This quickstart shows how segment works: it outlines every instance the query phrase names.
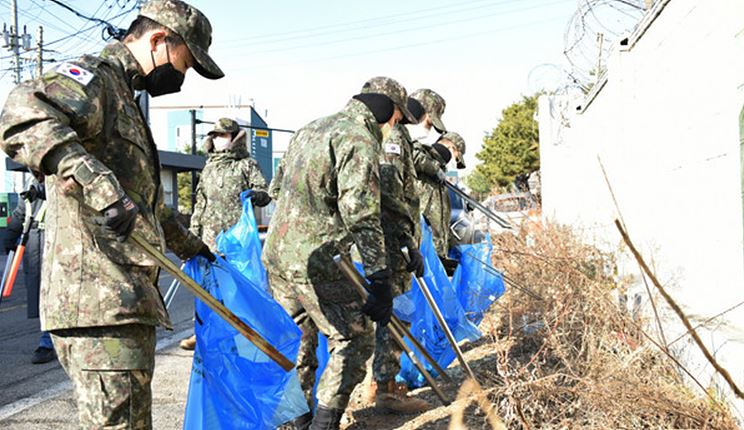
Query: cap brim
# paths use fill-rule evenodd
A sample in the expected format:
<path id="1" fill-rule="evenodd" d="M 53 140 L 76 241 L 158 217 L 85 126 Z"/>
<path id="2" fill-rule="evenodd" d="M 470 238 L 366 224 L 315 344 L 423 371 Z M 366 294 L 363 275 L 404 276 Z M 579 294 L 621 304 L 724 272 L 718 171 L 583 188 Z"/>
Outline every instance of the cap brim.
<path id="1" fill-rule="evenodd" d="M 434 127 L 440 134 L 444 134 L 447 130 L 441 119 L 438 115 L 431 115 L 430 113 L 430 118 Z"/>
<path id="2" fill-rule="evenodd" d="M 465 169 L 466 167 L 466 166 L 463 159 L 462 158 L 458 158 L 457 161 L 457 169 Z"/>
<path id="3" fill-rule="evenodd" d="M 190 43 L 186 43 L 195 61 L 193 67 L 200 75 L 208 79 L 216 80 L 224 77 L 224 73 L 209 55 L 207 52 L 200 47 Z"/>
<path id="4" fill-rule="evenodd" d="M 399 108 L 410 125 L 411 124 L 417 124 L 418 122 L 416 118 L 415 117 L 405 105 L 398 105 Z"/>

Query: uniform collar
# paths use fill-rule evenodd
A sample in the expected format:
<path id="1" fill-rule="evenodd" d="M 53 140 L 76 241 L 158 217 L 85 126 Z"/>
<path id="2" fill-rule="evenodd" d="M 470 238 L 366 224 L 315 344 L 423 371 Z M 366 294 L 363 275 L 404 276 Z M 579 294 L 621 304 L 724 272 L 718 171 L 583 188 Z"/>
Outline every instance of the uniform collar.
<path id="1" fill-rule="evenodd" d="M 134 56 L 124 43 L 117 41 L 113 41 L 106 46 L 101 53 L 102 57 L 119 63 L 128 79 L 129 86 L 133 90 L 143 90 L 145 86 L 144 71 Z"/>
<path id="2" fill-rule="evenodd" d="M 363 103 L 355 99 L 351 99 L 344 108 L 344 112 L 353 119 L 366 127 L 370 133 L 374 136 L 378 143 L 382 143 L 382 133 L 371 110 Z"/>

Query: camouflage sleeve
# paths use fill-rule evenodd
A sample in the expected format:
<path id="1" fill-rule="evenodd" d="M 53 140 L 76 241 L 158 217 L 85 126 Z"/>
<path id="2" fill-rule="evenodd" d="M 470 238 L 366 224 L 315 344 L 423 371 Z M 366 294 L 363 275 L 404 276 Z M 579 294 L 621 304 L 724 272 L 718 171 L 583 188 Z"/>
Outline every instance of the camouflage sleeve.
<path id="1" fill-rule="evenodd" d="M 343 222 L 360 252 L 366 274 L 370 275 L 386 268 L 383 231 L 381 225 L 379 161 L 380 145 L 368 135 L 357 133 L 349 133 L 338 137 L 333 149 L 336 162 L 338 201 L 338 209 Z"/>
<path id="2" fill-rule="evenodd" d="M 160 191 L 159 208 L 158 213 L 160 222 L 164 235 L 167 247 L 173 251 L 180 259 L 186 260 L 195 256 L 204 244 L 200 238 L 192 233 L 178 220 L 179 212 L 176 210 L 165 205 L 162 196 L 163 191 L 161 186 Z"/>
<path id="3" fill-rule="evenodd" d="M 252 158 L 246 158 L 242 164 L 244 171 L 244 175 L 246 176 L 248 183 L 248 188 L 258 191 L 268 191 L 268 186 L 266 180 L 264 177 L 256 160 Z"/>
<path id="4" fill-rule="evenodd" d="M 417 173 L 415 167 L 413 157 L 413 148 L 411 142 L 406 142 L 404 149 L 407 154 L 405 162 L 405 166 L 406 174 L 404 178 L 405 201 L 410 221 L 410 228 L 409 235 L 406 239 L 410 240 L 412 244 L 417 244 L 417 230 L 419 229 L 420 207 L 420 201 L 419 196 L 416 190 Z"/>
<path id="5" fill-rule="evenodd" d="M 422 144 L 416 141 L 413 146 L 413 163 L 418 176 L 436 177 L 437 174 L 441 169 L 439 162 L 430 155 L 427 148 Z"/>
<path id="6" fill-rule="evenodd" d="M 203 182 L 199 181 L 197 185 L 196 194 L 195 205 L 192 211 L 189 228 L 190 232 L 198 237 L 202 238 L 203 228 L 202 218 L 206 207 L 206 196 L 203 189 Z"/>
<path id="7" fill-rule="evenodd" d="M 84 204 L 97 210 L 103 210 L 124 196 L 124 192 L 111 170 L 85 150 L 81 143 L 88 136 L 99 132 L 103 125 L 102 109 L 105 102 L 103 79 L 96 76 L 85 85 L 59 73 L 53 72 L 38 79 L 26 82 L 15 88 L 9 95 L 0 118 L 0 144 L 8 156 L 21 164 L 48 174 L 55 174 L 66 179 L 72 178 L 82 187 Z"/>
<path id="8" fill-rule="evenodd" d="M 414 226 L 415 225 L 406 195 L 415 194 L 412 187 L 413 181 L 409 178 L 412 172 L 415 178 L 415 170 L 411 172 L 412 163 L 410 151 L 406 151 L 407 142 L 401 134 L 395 132 L 386 143 L 396 145 L 400 148 L 401 155 L 390 155 L 394 157 L 400 157 L 400 163 L 404 171 L 400 172 L 398 167 L 388 163 L 387 155 L 383 151 L 380 169 L 380 182 L 381 204 L 385 211 L 393 214 L 394 218 L 401 222 L 397 229 L 399 242 L 409 245 L 413 243 Z"/>

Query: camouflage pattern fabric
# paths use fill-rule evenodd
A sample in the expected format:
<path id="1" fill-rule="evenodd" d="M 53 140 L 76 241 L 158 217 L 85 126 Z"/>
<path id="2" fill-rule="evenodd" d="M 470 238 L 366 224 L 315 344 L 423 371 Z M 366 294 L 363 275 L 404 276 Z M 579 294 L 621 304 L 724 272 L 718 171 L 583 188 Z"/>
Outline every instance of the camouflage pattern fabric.
<path id="1" fill-rule="evenodd" d="M 101 210 L 109 206 L 126 194 L 138 205 L 139 211 L 134 230 L 160 250 L 165 250 L 166 244 L 182 259 L 190 258 L 198 252 L 203 242 L 176 221 L 175 213 L 164 206 L 157 148 L 134 98 L 134 90 L 143 88 L 142 70 L 130 51 L 122 43 L 114 42 L 106 46 L 100 57 L 86 56 L 77 61 L 63 65 L 38 79 L 25 82 L 10 93 L 0 120 L 0 146 L 14 161 L 47 174 L 47 195 L 46 236 L 41 289 L 41 326 L 46 331 L 69 328 L 130 324 L 163 325 L 170 328 L 170 322 L 157 287 L 158 267 L 138 246 L 129 241 L 122 243 L 94 222 Z M 53 166 L 58 166 L 55 174 L 51 176 Z"/>
<path id="2" fill-rule="evenodd" d="M 428 221 L 432 229 L 432 236 L 437 254 L 441 257 L 447 257 L 448 253 L 449 233 L 449 226 L 451 214 L 451 204 L 446 186 L 439 184 L 436 178 L 437 172 L 446 169 L 446 164 L 436 151 L 428 146 L 415 141 L 414 146 L 413 157 L 418 179 L 417 186 L 420 203 L 421 213 Z M 417 233 L 417 242 L 420 242 L 420 229 Z"/>
<path id="3" fill-rule="evenodd" d="M 425 112 L 429 114 L 429 117 L 432 121 L 433 125 L 439 133 L 444 133 L 447 129 L 443 123 L 441 117 L 444 113 L 446 106 L 446 102 L 439 94 L 432 90 L 428 89 L 420 89 L 411 93 L 410 97 L 418 101 L 424 108 Z"/>
<path id="4" fill-rule="evenodd" d="M 239 221 L 242 210 L 240 198 L 240 192 L 248 189 L 266 191 L 267 185 L 257 162 L 248 155 L 246 132 L 241 130 L 226 150 L 218 152 L 214 150 L 211 136 L 206 139 L 205 148 L 208 152 L 208 160 L 201 174 L 196 193 L 196 203 L 191 220 L 190 231 L 200 237 L 211 249 L 216 250 L 216 238 L 221 232 L 230 228 Z"/>
<path id="5" fill-rule="evenodd" d="M 208 19 L 197 9 L 180 0 L 151 0 L 144 4 L 140 10 L 139 15 L 150 19 L 168 28 L 181 37 L 189 49 L 195 61 L 193 67 L 201 75 L 210 79 L 218 79 L 224 76 L 223 72 L 209 55 L 208 50 L 212 41 L 212 28 Z"/>
<path id="6" fill-rule="evenodd" d="M 375 341 L 374 356 L 372 365 L 373 375 L 378 387 L 382 386 L 390 381 L 394 381 L 396 376 L 400 370 L 400 355 L 402 351 L 400 347 L 390 335 L 389 328 L 380 326 L 375 323 Z M 394 296 L 401 295 L 410 288 L 412 280 L 412 274 L 404 270 L 394 270 L 391 278 L 391 282 Z"/>
<path id="7" fill-rule="evenodd" d="M 447 132 L 440 136 L 439 141 L 446 140 L 450 142 L 458 149 L 459 153 L 456 159 L 458 169 L 464 169 L 466 166 L 464 160 L 464 156 L 466 152 L 466 144 L 464 138 L 459 134 L 455 132 Z"/>
<path id="8" fill-rule="evenodd" d="M 352 99 L 343 111 L 315 121 L 299 130 L 293 137 L 282 162 L 283 169 L 274 180 L 281 183 L 271 188 L 278 191 L 277 204 L 263 250 L 262 260 L 269 272 L 286 279 L 309 284 L 326 283 L 344 279 L 333 261 L 333 256 L 348 249 L 354 242 L 358 247 L 366 273 L 370 275 L 386 268 L 384 240 L 380 219 L 380 189 L 379 166 L 381 131 L 373 115 L 364 104 Z"/>
<path id="9" fill-rule="evenodd" d="M 150 385 L 153 374 L 156 339 L 154 327 L 136 324 L 116 326 L 60 330 L 52 332 L 52 339 L 60 363 L 73 382 L 77 399 L 79 422 L 80 428 L 152 429 L 151 410 L 152 395 Z"/>
<path id="10" fill-rule="evenodd" d="M 322 284 L 310 284 L 287 280 L 270 273 L 270 283 L 273 296 L 294 319 L 303 333 L 297 363 L 298 376 L 309 406 L 313 407 L 312 389 L 315 383 L 315 374 L 318 364 L 316 354 L 318 330 L 328 338 L 328 347 L 331 352 L 327 366 L 318 384 L 316 395 L 319 404 L 327 408 L 344 410 L 348 404 L 352 391 L 366 376 L 366 363 L 373 351 L 372 323 L 361 311 L 362 302 L 355 290 L 345 281 Z"/>
<path id="11" fill-rule="evenodd" d="M 411 123 L 415 123 L 416 119 L 407 106 L 408 97 L 406 89 L 394 79 L 386 77 L 374 77 L 364 84 L 361 91 L 362 94 L 367 93 L 381 94 L 387 96 L 401 111 L 406 119 Z"/>

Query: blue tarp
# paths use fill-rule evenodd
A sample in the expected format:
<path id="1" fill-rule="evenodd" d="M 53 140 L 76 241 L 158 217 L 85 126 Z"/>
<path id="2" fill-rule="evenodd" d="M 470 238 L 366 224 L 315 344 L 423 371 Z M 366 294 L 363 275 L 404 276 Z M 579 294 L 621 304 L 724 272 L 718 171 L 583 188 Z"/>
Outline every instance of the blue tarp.
<path id="1" fill-rule="evenodd" d="M 196 318 L 195 331 L 197 339 L 183 429 L 193 430 L 232 429 L 272 429 L 308 411 L 307 404 L 299 383 L 296 370 L 286 372 L 200 301 L 196 300 Z M 250 201 L 244 198 L 244 216 L 232 232 L 239 231 L 245 241 L 240 243 L 250 247 L 258 243 L 258 254 L 253 250 L 218 249 L 235 260 L 218 259 L 216 263 L 210 265 L 202 256 L 186 262 L 185 272 L 201 285 L 290 360 L 296 362 L 301 332 L 290 316 L 269 294 L 265 282 L 259 284 L 254 281 L 262 271 L 257 231 Z M 232 243 L 222 237 L 217 243 Z M 235 267 L 241 267 L 246 276 Z M 251 260 L 240 260 L 241 256 Z"/>

